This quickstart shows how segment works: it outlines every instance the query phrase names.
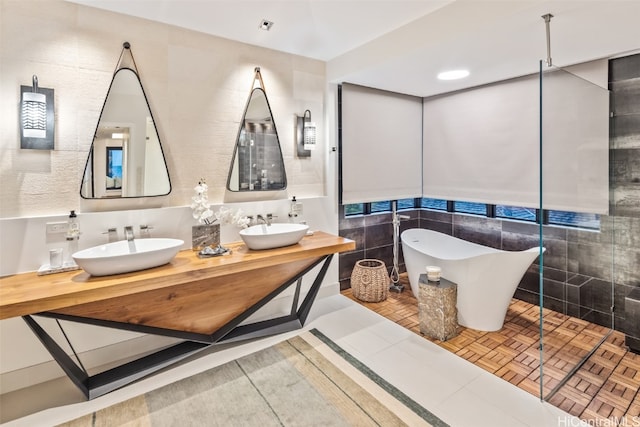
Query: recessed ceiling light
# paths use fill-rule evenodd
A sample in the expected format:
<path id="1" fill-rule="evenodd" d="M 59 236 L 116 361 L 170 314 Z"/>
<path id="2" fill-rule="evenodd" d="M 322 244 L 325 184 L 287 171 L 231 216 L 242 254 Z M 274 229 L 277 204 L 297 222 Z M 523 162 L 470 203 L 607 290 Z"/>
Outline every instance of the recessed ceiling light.
<path id="1" fill-rule="evenodd" d="M 459 70 L 454 70 L 442 72 L 437 75 L 437 78 L 441 80 L 452 80 L 461 79 L 466 77 L 470 74 L 468 70 L 461 69 Z"/>
<path id="2" fill-rule="evenodd" d="M 274 23 L 271 21 L 264 19 L 263 18 L 260 22 L 259 28 L 263 30 L 268 31 L 270 30 Z"/>

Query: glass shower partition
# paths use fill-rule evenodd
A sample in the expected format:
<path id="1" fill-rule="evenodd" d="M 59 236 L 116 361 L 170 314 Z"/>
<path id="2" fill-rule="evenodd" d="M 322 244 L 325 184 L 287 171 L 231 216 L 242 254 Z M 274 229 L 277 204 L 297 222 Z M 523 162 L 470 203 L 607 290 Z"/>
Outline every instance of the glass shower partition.
<path id="1" fill-rule="evenodd" d="M 580 416 L 583 409 L 580 405 L 562 406 L 564 400 L 580 394 L 576 381 L 569 382 L 570 378 L 583 368 L 586 361 L 608 337 L 614 326 L 614 275 L 615 271 L 614 246 L 614 217 L 609 214 L 609 178 L 610 174 L 609 145 L 610 96 L 607 87 L 607 62 L 579 69 L 581 76 L 560 68 L 549 67 L 541 61 L 539 78 L 540 126 L 540 227 L 539 308 L 540 346 L 539 391 L 541 400 L 546 400 L 576 416 Z"/>

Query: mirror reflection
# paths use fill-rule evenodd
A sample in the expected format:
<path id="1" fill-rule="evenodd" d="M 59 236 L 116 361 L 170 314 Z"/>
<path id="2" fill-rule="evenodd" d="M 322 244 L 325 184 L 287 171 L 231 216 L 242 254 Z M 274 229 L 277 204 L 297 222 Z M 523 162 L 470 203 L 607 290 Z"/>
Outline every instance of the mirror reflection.
<path id="1" fill-rule="evenodd" d="M 251 92 L 239 130 L 227 184 L 227 190 L 237 192 L 282 190 L 286 188 L 286 177 L 283 159 L 275 124 L 265 91 L 261 88 L 254 88 Z"/>
<path id="2" fill-rule="evenodd" d="M 105 100 L 85 169 L 80 192 L 83 198 L 92 199 L 157 196 L 168 194 L 171 189 L 169 176 L 158 133 L 137 72 L 129 68 L 121 68 L 115 72 L 109 91 Z"/>

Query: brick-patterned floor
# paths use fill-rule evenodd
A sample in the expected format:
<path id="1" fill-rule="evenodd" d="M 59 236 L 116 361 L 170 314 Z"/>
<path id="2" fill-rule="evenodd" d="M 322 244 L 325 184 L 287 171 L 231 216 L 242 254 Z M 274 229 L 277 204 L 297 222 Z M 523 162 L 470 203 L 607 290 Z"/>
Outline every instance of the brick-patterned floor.
<path id="1" fill-rule="evenodd" d="M 627 351 L 624 345 L 624 335 L 614 331 L 581 368 L 551 398 L 549 402 L 571 414 L 586 420 L 615 419 L 621 427 L 640 424 L 640 356 Z M 538 396 L 540 392 L 539 307 L 514 299 L 508 310 L 504 327 L 498 332 L 481 332 L 460 326 L 457 336 L 447 341 L 429 340 L 532 394 Z M 544 369 L 543 392 L 545 397 L 608 332 L 607 328 L 549 310 L 543 309 L 544 345 Z M 417 302 L 413 296 L 406 280 L 406 275 L 402 275 L 400 280 L 406 284 L 403 293 L 390 292 L 385 302 L 368 303 L 357 300 L 348 289 L 341 293 L 346 296 L 402 326 L 420 335 Z"/>

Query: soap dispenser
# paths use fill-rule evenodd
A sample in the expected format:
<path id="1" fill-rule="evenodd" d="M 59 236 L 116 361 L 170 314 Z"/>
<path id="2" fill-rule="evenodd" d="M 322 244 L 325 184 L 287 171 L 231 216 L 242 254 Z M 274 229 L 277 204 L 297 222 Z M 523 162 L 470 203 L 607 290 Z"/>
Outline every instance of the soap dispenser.
<path id="1" fill-rule="evenodd" d="M 295 196 L 293 196 L 292 199 L 290 209 L 289 216 L 292 222 L 297 222 L 302 215 L 302 203 L 297 201 Z"/>
<path id="2" fill-rule="evenodd" d="M 74 210 L 71 210 L 68 219 L 68 225 L 67 229 L 66 238 L 68 244 L 67 257 L 64 264 L 71 265 L 76 264 L 71 255 L 78 251 L 78 241 L 80 233 L 79 225 L 77 220 L 77 216 Z"/>
<path id="3" fill-rule="evenodd" d="M 79 229 L 79 225 L 77 221 L 77 216 L 74 210 L 71 210 L 68 220 L 68 225 L 66 238 L 69 240 L 78 239 L 80 233 Z"/>

